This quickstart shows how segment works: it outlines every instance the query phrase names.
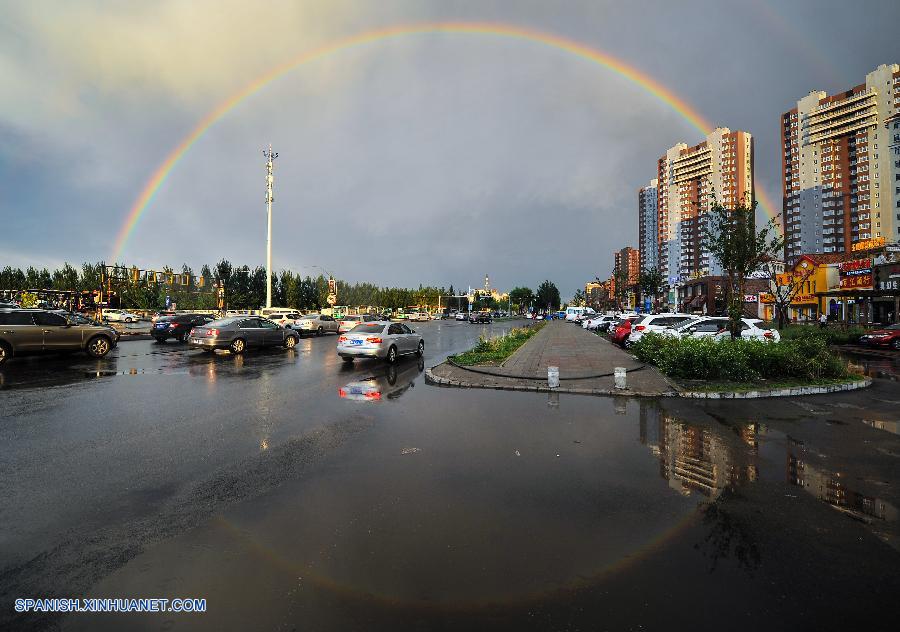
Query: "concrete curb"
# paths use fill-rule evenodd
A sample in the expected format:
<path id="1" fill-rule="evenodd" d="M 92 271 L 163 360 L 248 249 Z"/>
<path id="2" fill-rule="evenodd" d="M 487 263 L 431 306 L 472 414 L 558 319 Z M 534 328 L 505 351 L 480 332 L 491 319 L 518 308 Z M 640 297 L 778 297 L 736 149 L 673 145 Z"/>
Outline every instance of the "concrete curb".
<path id="1" fill-rule="evenodd" d="M 872 380 L 868 378 L 864 380 L 857 380 L 828 385 L 795 387 L 776 389 L 768 389 L 745 391 L 683 391 L 678 393 L 678 397 L 700 399 L 747 399 L 777 397 L 788 397 L 831 393 L 855 390 L 871 386 Z"/>
<path id="2" fill-rule="evenodd" d="M 533 385 L 505 384 L 482 384 L 468 382 L 451 378 L 446 378 L 435 375 L 431 367 L 425 370 L 425 382 L 430 385 L 442 387 L 474 388 L 497 390 L 533 392 L 549 392 L 605 396 L 652 397 L 671 397 L 680 395 L 675 391 L 653 392 L 636 392 L 629 389 L 605 389 L 583 388 L 571 386 L 561 386 L 557 388 L 550 388 L 544 383 L 539 382 Z"/>
<path id="3" fill-rule="evenodd" d="M 636 392 L 629 389 L 599 389 L 564 386 L 550 388 L 543 382 L 532 385 L 506 384 L 481 384 L 435 375 L 433 369 L 438 367 L 432 367 L 425 370 L 425 382 L 430 385 L 442 387 L 469 388 L 532 392 L 550 392 L 605 396 L 650 397 L 676 397 L 692 399 L 747 399 L 777 397 L 787 397 L 831 393 L 855 390 L 871 386 L 872 379 L 858 380 L 829 385 L 796 387 L 777 389 L 764 389 L 748 391 L 679 391 L 675 390 L 662 392 Z"/>

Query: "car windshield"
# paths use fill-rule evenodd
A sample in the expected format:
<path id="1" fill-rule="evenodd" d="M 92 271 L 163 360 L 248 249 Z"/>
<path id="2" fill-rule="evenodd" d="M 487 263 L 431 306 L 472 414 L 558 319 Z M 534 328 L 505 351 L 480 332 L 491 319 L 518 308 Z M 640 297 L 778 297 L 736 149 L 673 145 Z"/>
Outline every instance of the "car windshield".
<path id="1" fill-rule="evenodd" d="M 385 326 L 383 323 L 362 323 L 357 325 L 352 329 L 350 333 L 381 333 Z"/>
<path id="2" fill-rule="evenodd" d="M 887 330 L 893 331 L 900 330 L 900 324 L 894 324 L 884 328 Z"/>
<path id="3" fill-rule="evenodd" d="M 172 316 L 164 316 L 157 319 L 157 322 L 160 323 L 164 322 L 168 322 L 174 319 L 174 317 Z"/>
<path id="4" fill-rule="evenodd" d="M 345 316 L 343 320 L 348 321 L 358 321 L 362 320 L 362 316 Z"/>
<path id="5" fill-rule="evenodd" d="M 673 329 L 677 330 L 681 330 L 689 328 L 691 326 L 700 322 L 700 319 L 694 318 L 688 318 L 688 319 L 673 326 Z"/>
<path id="6" fill-rule="evenodd" d="M 319 318 L 319 314 L 308 314 L 301 317 L 302 320 L 314 320 Z"/>

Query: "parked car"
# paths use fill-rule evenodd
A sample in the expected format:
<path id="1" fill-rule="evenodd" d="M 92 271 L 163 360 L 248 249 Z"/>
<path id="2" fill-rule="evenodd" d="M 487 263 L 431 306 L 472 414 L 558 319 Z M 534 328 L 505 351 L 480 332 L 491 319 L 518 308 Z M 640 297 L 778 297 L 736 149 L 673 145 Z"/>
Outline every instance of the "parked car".
<path id="1" fill-rule="evenodd" d="M 639 341 L 644 334 L 653 332 L 659 333 L 668 328 L 677 326 L 694 318 L 690 314 L 678 313 L 664 313 L 662 314 L 649 314 L 641 316 L 633 322 L 631 332 L 625 342 L 625 346 L 629 347 Z"/>
<path id="2" fill-rule="evenodd" d="M 137 322 L 142 318 L 139 315 L 119 309 L 103 309 L 103 315 L 106 321 L 111 322 L 122 322 L 126 323 Z"/>
<path id="3" fill-rule="evenodd" d="M 407 313 L 407 319 L 410 321 L 419 321 L 417 322 L 429 321 L 430 319 L 428 312 L 424 311 L 419 311 L 417 312 L 411 312 Z"/>
<path id="4" fill-rule="evenodd" d="M 893 324 L 882 329 L 871 331 L 860 337 L 859 342 L 864 345 L 889 347 L 895 350 L 900 350 L 900 324 Z"/>
<path id="5" fill-rule="evenodd" d="M 615 316 L 604 315 L 586 320 L 581 325 L 588 330 L 606 332 L 612 324 L 617 323 L 620 319 Z"/>
<path id="6" fill-rule="evenodd" d="M 688 321 L 659 333 L 680 337 L 693 337 L 698 338 L 711 337 L 718 341 L 730 339 L 729 322 L 728 317 L 700 317 Z M 780 342 L 780 333 L 768 323 L 760 319 L 750 318 L 742 318 L 741 339 L 752 339 L 773 342 Z"/>
<path id="7" fill-rule="evenodd" d="M 469 318 L 469 323 L 492 323 L 492 318 L 490 312 L 472 312 Z"/>
<path id="8" fill-rule="evenodd" d="M 424 352 L 424 342 L 421 335 L 417 333 L 404 323 L 392 323 L 388 321 L 378 321 L 359 324 L 349 332 L 339 336 L 337 347 L 337 353 L 346 362 L 350 363 L 356 358 L 377 358 L 386 360 L 391 363 L 395 363 L 399 356 L 413 353 L 422 356 Z"/>
<path id="9" fill-rule="evenodd" d="M 464 312 L 457 312 L 455 316 L 455 320 L 460 321 L 465 321 L 468 319 L 466 313 Z"/>
<path id="10" fill-rule="evenodd" d="M 204 325 L 216 319 L 212 315 L 204 314 L 180 314 L 178 315 L 161 317 L 151 326 L 151 333 L 157 342 L 163 343 L 171 337 L 181 342 L 187 342 L 192 328 Z"/>
<path id="11" fill-rule="evenodd" d="M 188 343 L 189 347 L 201 349 L 207 352 L 212 352 L 216 349 L 228 349 L 237 355 L 249 348 L 273 346 L 282 346 L 288 349 L 294 348 L 299 340 L 299 334 L 291 329 L 285 328 L 268 319 L 255 316 L 241 316 L 210 321 L 204 325 L 193 328 L 190 332 Z"/>
<path id="12" fill-rule="evenodd" d="M 317 336 L 321 336 L 327 333 L 339 334 L 339 324 L 333 317 L 317 313 L 303 315 L 289 326 L 298 332 L 302 335 L 307 334 L 313 334 Z"/>
<path id="13" fill-rule="evenodd" d="M 0 309 L 14 309 L 19 308 L 19 305 L 15 303 L 1 302 L 0 303 Z"/>
<path id="14" fill-rule="evenodd" d="M 0 314 L 0 366 L 11 357 L 45 353 L 83 351 L 96 358 L 104 357 L 117 343 L 119 335 L 106 325 L 80 323 L 56 313 L 47 310 L 31 309 L 1 309 Z"/>
<path id="15" fill-rule="evenodd" d="M 301 314 L 296 311 L 285 311 L 273 312 L 267 315 L 265 314 L 265 310 L 263 310 L 262 316 L 266 317 L 274 322 L 278 323 L 281 327 L 286 327 L 293 324 L 293 322 L 301 318 Z"/>
<path id="16" fill-rule="evenodd" d="M 620 319 L 616 325 L 614 331 L 610 325 L 610 330 L 612 331 L 611 340 L 613 343 L 624 347 L 626 341 L 632 330 L 632 324 L 640 317 L 636 315 L 626 318 Z"/>
<path id="17" fill-rule="evenodd" d="M 345 315 L 339 322 L 339 333 L 345 333 L 350 331 L 357 325 L 364 322 L 373 322 L 377 320 L 376 317 L 368 314 L 361 315 Z"/>

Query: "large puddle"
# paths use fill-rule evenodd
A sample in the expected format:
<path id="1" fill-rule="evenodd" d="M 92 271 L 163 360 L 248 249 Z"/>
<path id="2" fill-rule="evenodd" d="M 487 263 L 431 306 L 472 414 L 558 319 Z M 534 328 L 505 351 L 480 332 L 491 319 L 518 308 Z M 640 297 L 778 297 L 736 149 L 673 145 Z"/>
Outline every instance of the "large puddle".
<path id="1" fill-rule="evenodd" d="M 842 555 L 868 555 L 867 565 L 897 562 L 897 505 L 891 501 L 893 472 L 859 476 L 815 442 L 794 437 L 792 421 L 729 423 L 708 415 L 703 422 L 691 421 L 655 402 L 570 396 L 517 394 L 415 387 L 420 368 L 412 364 L 397 374 L 355 380 L 335 393 L 349 408 L 372 416 L 372 428 L 318 465 L 267 494 L 236 505 L 199 528 L 149 549 L 97 585 L 91 596 L 195 596 L 209 599 L 207 615 L 74 619 L 69 623 L 96 630 L 98 622 L 136 627 L 276 627 L 305 622 L 313 629 L 389 629 L 435 625 L 434 617 L 464 625 L 496 614 L 502 624 L 518 629 L 531 613 L 551 609 L 594 595 L 582 609 L 589 621 L 597 621 L 599 604 L 615 611 L 609 620 L 630 621 L 628 609 L 657 604 L 649 622 L 689 615 L 698 604 L 677 603 L 683 593 L 719 597 L 697 620 L 718 616 L 744 599 L 763 599 L 794 572 L 779 565 L 807 563 L 817 582 L 822 559 L 843 564 L 828 548 L 847 539 L 857 540 Z M 777 622 L 784 602 L 746 621 L 755 625 Z M 790 552 L 773 555 L 772 535 Z M 892 437 L 889 422 L 871 427 Z"/>

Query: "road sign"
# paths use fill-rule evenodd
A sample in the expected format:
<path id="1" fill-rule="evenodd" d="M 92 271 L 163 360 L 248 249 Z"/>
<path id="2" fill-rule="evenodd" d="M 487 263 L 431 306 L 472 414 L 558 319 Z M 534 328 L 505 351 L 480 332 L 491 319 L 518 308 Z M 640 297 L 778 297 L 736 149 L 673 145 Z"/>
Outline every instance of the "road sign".
<path id="1" fill-rule="evenodd" d="M 336 303 L 337 299 L 336 294 L 332 293 L 328 295 L 326 300 L 329 305 L 333 305 Z"/>

